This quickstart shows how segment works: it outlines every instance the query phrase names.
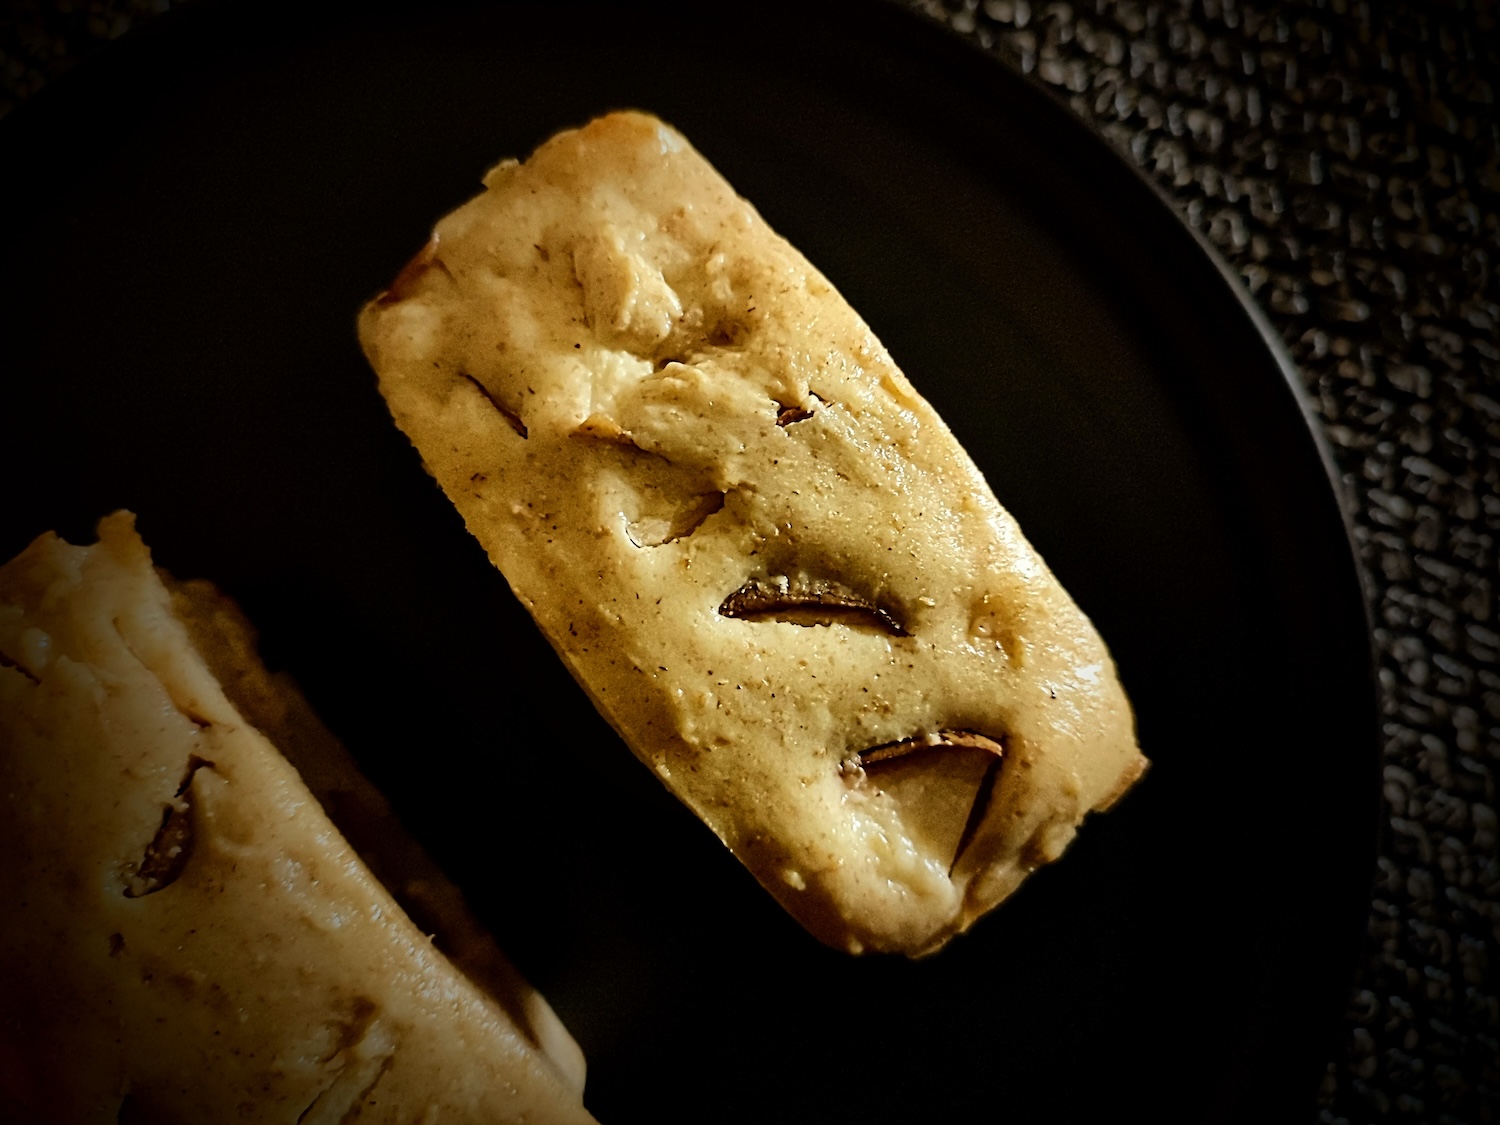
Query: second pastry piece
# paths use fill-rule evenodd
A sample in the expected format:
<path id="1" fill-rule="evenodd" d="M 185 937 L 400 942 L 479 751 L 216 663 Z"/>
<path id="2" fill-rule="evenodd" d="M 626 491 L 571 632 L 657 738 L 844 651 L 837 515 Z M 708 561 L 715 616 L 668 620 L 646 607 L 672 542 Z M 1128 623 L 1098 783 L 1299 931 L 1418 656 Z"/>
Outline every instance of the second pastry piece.
<path id="1" fill-rule="evenodd" d="M 1105 807 L 1142 772 L 1130 710 L 1102 641 L 1000 507 L 967 455 L 848 304 L 677 133 L 645 114 L 614 114 L 551 139 L 523 165 L 508 160 L 488 173 L 485 193 L 441 221 L 427 247 L 360 317 L 360 336 L 395 419 L 589 695 L 632 747 L 813 934 L 838 947 L 921 953 L 937 947 L 1011 892 L 1032 868 L 1058 856 L 1088 810 Z"/>
<path id="2" fill-rule="evenodd" d="M 73 547 L 49 533 L 0 569 L 0 938 L 0 1121 L 124 1125 L 131 1122 L 272 1125 L 440 1121 L 584 1125 L 582 1054 L 543 999 L 515 973 L 432 862 L 403 840 L 392 813 L 291 684 L 260 665 L 247 624 L 232 604 L 203 583 L 172 584 L 155 570 L 129 514 L 103 520 L 98 545 Z M 319 804 L 321 799 L 342 827 L 366 838 L 358 856 Z M 432 947 L 432 930 L 439 930 L 452 959 Z"/>

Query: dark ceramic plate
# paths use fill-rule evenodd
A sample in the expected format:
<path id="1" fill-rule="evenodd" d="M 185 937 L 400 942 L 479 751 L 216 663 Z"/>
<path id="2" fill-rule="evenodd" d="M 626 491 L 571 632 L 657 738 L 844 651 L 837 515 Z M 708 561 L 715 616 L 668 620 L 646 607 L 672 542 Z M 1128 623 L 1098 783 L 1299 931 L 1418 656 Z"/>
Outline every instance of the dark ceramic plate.
<path id="1" fill-rule="evenodd" d="M 260 625 L 269 662 L 290 670 L 581 1041 L 591 1064 L 588 1103 L 604 1122 L 1087 1122 L 1143 1110 L 1154 1122 L 1312 1120 L 1315 1086 L 1343 1001 L 1375 847 L 1374 700 L 1360 591 L 1335 493 L 1280 354 L 1232 281 L 1142 179 L 1048 96 L 925 21 L 873 2 L 675 7 L 216 4 L 203 0 L 49 91 L 0 129 L 6 183 L 0 219 L 0 430 L 7 467 L 0 544 L 7 556 L 46 528 L 86 541 L 99 515 L 129 506 L 162 566 L 221 583 Z M 673 122 L 848 296 L 964 442 L 1011 511 L 1111 644 L 1156 768 L 1117 810 L 1088 824 L 1070 853 L 949 949 L 923 962 L 842 956 L 809 939 L 598 720 L 388 419 L 354 339 L 353 317 L 491 164 L 606 109 L 643 106 Z"/>

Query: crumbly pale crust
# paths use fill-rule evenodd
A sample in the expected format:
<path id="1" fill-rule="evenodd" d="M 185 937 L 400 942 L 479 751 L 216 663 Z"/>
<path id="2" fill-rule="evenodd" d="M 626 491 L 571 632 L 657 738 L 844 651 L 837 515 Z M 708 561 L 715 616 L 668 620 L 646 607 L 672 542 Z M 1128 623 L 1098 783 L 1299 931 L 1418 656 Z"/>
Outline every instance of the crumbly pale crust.
<path id="1" fill-rule="evenodd" d="M 492 1121 L 583 1125 L 581 1055 L 543 1001 L 460 922 L 460 944 L 494 994 L 484 993 L 433 947 L 340 836 L 297 773 L 227 696 L 250 700 L 272 725 L 312 743 L 307 769 L 378 821 L 390 811 L 360 782 L 339 773 L 340 749 L 296 695 L 266 676 L 232 607 L 199 583 L 169 593 L 126 513 L 103 521 L 98 545 L 83 549 L 46 535 L 0 570 L 0 924 L 0 1119 L 45 1122 L 251 1122 L 276 1123 Z M 462 911 L 451 899 L 434 913 L 451 919 Z"/>
<path id="2" fill-rule="evenodd" d="M 1107 806 L 1143 771 L 1130 709 L 1102 641 L 1020 533 L 946 427 L 828 281 L 758 216 L 681 136 L 649 115 L 618 112 L 549 140 L 524 165 L 508 159 L 487 174 L 484 193 L 441 220 L 424 250 L 360 316 L 359 335 L 395 419 L 585 690 L 634 750 L 813 934 L 838 948 L 931 952 L 1009 894 L 1035 866 L 1058 857 L 1087 811 Z"/>

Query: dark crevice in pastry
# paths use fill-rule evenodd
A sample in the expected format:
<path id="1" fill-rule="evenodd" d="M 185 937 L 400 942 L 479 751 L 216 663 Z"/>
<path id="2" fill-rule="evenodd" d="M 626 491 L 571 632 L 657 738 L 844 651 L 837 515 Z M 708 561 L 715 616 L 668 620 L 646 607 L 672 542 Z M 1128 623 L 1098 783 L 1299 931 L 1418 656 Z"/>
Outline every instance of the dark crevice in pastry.
<path id="1" fill-rule="evenodd" d="M 870 628 L 894 636 L 909 635 L 895 615 L 886 608 L 863 597 L 845 585 L 829 579 L 779 576 L 772 578 L 752 578 L 724 599 L 718 610 L 721 616 L 752 621 L 780 621 L 804 626 L 835 625 Z"/>
<path id="2" fill-rule="evenodd" d="M 777 426 L 782 428 L 795 423 L 813 417 L 813 410 L 794 405 L 785 405 L 778 402 Z"/>
<path id="3" fill-rule="evenodd" d="M 893 799 L 912 838 L 945 858 L 951 875 L 974 839 L 988 811 L 1005 756 L 1003 743 L 974 731 L 946 730 L 868 748 L 857 755 L 858 771 L 845 771 L 868 781 Z"/>
<path id="4" fill-rule="evenodd" d="M 191 787 L 193 777 L 200 768 L 213 768 L 213 763 L 194 755 L 189 758 L 187 770 L 175 794 L 176 803 L 164 807 L 162 822 L 155 835 L 145 849 L 141 860 L 133 874 L 128 875 L 125 898 L 140 898 L 157 892 L 169 886 L 179 878 L 191 856 L 194 840 L 194 817 Z"/>
<path id="5" fill-rule="evenodd" d="M 952 859 L 949 865 L 950 877 L 973 841 L 988 812 L 1003 763 L 1003 756 L 997 752 L 986 765 Z"/>
<path id="6" fill-rule="evenodd" d="M 0 652 L 0 667 L 13 669 L 30 681 L 34 685 L 39 685 L 41 680 L 23 665 Z"/>
<path id="7" fill-rule="evenodd" d="M 460 370 L 458 375 L 473 385 L 486 399 L 520 437 L 524 439 L 528 437 L 528 430 L 519 414 L 504 405 L 476 378 L 467 372 Z"/>

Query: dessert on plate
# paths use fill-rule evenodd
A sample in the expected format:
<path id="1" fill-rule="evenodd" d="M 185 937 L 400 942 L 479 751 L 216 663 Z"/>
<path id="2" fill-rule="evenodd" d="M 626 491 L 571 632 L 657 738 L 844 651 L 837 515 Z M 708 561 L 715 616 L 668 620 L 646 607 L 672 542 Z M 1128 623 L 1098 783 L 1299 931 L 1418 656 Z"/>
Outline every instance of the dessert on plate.
<path id="1" fill-rule="evenodd" d="M 815 936 L 838 948 L 922 954 L 937 948 L 1011 893 L 1034 868 L 1059 857 L 1088 812 L 1106 808 L 1144 771 L 1130 708 L 1102 639 L 1022 535 L 955 438 L 833 286 L 755 212 L 680 134 L 646 113 L 614 113 L 553 137 L 523 163 L 506 159 L 486 174 L 483 193 L 439 221 L 427 245 L 359 316 L 359 336 L 395 420 L 585 691 L 634 752 Z"/>

